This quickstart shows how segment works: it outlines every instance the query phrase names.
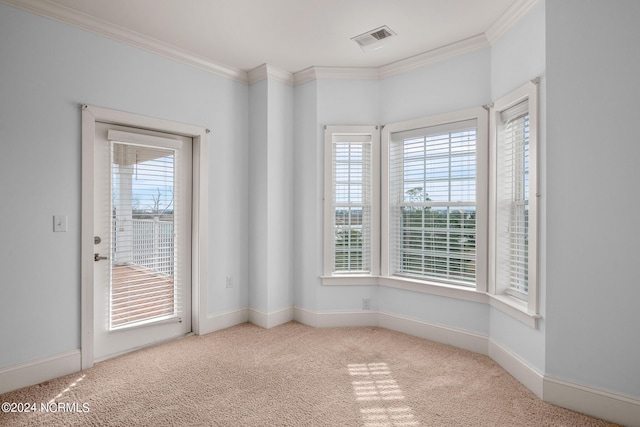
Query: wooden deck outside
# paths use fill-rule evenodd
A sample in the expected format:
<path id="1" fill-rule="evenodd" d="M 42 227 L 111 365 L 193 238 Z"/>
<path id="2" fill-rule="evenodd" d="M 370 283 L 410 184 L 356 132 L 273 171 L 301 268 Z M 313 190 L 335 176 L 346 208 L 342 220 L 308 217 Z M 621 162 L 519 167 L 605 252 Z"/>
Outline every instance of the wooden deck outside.
<path id="1" fill-rule="evenodd" d="M 149 320 L 173 314 L 175 305 L 175 294 L 173 277 L 161 274 L 149 269 L 136 265 L 113 266 L 112 277 L 112 292 L 111 323 L 112 327 L 121 327 L 131 323 Z"/>

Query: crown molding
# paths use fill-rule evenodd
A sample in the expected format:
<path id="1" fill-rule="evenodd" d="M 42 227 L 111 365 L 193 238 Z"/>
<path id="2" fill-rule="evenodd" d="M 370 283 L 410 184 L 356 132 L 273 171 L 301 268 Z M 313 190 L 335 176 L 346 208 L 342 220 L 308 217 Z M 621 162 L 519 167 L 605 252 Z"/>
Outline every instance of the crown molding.
<path id="1" fill-rule="evenodd" d="M 396 62 L 385 65 L 379 68 L 379 74 L 381 79 L 404 73 L 431 64 L 449 59 L 456 56 L 489 47 L 490 45 L 484 33 L 446 45 Z"/>
<path id="2" fill-rule="evenodd" d="M 538 1 L 539 0 L 517 0 L 506 10 L 504 14 L 499 17 L 489 28 L 485 33 L 486 37 L 490 44 L 493 44 L 511 29 L 518 22 L 523 18 Z"/>
<path id="3" fill-rule="evenodd" d="M 248 81 L 247 72 L 218 63 L 159 40 L 152 38 L 80 12 L 65 6 L 45 0 L 0 0 L 1 2 L 20 9 L 104 36 L 113 40 L 127 44 L 204 70 L 220 76 L 244 83 Z"/>
<path id="4" fill-rule="evenodd" d="M 278 81 L 285 84 L 293 86 L 294 84 L 294 74 L 267 64 L 263 64 L 247 72 L 249 85 L 268 79 Z"/>
<path id="5" fill-rule="evenodd" d="M 483 33 L 476 36 L 463 40 L 405 59 L 376 68 L 340 67 L 310 67 L 295 73 L 294 74 L 294 85 L 300 85 L 313 80 L 326 79 L 358 79 L 363 80 L 367 79 L 378 80 L 400 74 L 437 62 L 470 52 L 491 46 Z"/>
<path id="6" fill-rule="evenodd" d="M 293 74 L 294 78 L 294 86 L 302 85 L 308 82 L 316 80 L 316 72 L 315 69 L 317 68 L 312 66 L 297 72 Z"/>
<path id="7" fill-rule="evenodd" d="M 294 84 L 297 86 L 313 80 L 324 79 L 348 79 L 371 80 L 378 80 L 380 77 L 378 68 L 368 67 L 338 67 L 316 66 L 312 66 L 298 72 L 294 73 Z"/>

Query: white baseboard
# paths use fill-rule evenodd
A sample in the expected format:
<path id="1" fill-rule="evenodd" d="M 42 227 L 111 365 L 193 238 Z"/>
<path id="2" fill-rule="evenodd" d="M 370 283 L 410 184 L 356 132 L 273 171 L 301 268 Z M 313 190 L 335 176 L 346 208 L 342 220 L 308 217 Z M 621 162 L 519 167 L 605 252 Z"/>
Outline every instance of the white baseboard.
<path id="1" fill-rule="evenodd" d="M 378 314 L 380 327 L 400 332 L 441 343 L 450 345 L 484 355 L 488 355 L 488 338 L 483 335 L 467 331 L 437 325 L 426 322 L 408 318 L 389 313 L 380 312 Z"/>
<path id="2" fill-rule="evenodd" d="M 541 399 L 543 399 L 543 382 L 544 378 L 543 374 L 538 371 L 516 355 L 493 340 L 489 339 L 489 357 L 497 363 L 516 379 Z"/>
<path id="3" fill-rule="evenodd" d="M 71 351 L 3 368 L 0 368 L 0 394 L 15 390 L 67 375 L 81 370 L 81 353 L 79 349 Z"/>
<path id="4" fill-rule="evenodd" d="M 245 323 L 249 321 L 249 308 L 242 308 L 240 309 L 215 315 L 208 316 L 205 324 L 201 324 L 199 334 L 200 335 L 220 330 L 240 324 Z"/>
<path id="5" fill-rule="evenodd" d="M 288 322 L 294 319 L 293 311 L 293 307 L 287 307 L 287 308 L 269 313 L 265 313 L 252 308 L 248 308 L 249 314 L 248 322 L 266 329 L 272 328 Z"/>
<path id="6" fill-rule="evenodd" d="M 337 327 L 353 327 L 378 326 L 378 313 L 371 311 L 356 311 L 352 312 L 322 312 L 316 313 L 316 327 L 320 328 Z"/>
<path id="7" fill-rule="evenodd" d="M 543 386 L 544 401 L 550 403 L 573 410 L 610 421 L 629 427 L 640 427 L 640 400 L 625 396 L 608 392 L 602 390 L 576 384 L 554 378 L 549 376 L 545 376 Z"/>
<path id="8" fill-rule="evenodd" d="M 255 325 L 263 328 L 268 329 L 268 315 L 265 313 L 255 309 L 249 308 L 248 311 L 248 322 Z"/>
<path id="9" fill-rule="evenodd" d="M 299 307 L 293 306 L 293 320 L 294 320 L 305 325 L 313 327 L 317 327 L 317 322 L 316 313 Z"/>
<path id="10" fill-rule="evenodd" d="M 326 312 L 314 312 L 298 307 L 293 307 L 293 320 L 309 326 L 320 328 L 337 327 L 378 326 L 378 312 L 372 311 Z"/>
<path id="11" fill-rule="evenodd" d="M 486 336 L 466 331 L 436 325 L 387 313 L 372 311 L 334 312 L 314 312 L 298 307 L 294 307 L 294 320 L 312 327 L 343 327 L 376 326 L 451 345 L 485 355 L 488 355 L 488 340 Z"/>

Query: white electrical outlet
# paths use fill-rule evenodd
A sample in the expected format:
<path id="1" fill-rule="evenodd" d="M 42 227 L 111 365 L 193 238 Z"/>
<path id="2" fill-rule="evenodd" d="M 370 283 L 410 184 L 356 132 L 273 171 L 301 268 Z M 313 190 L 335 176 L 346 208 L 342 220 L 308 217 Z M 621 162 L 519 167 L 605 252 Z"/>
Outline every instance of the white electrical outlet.
<path id="1" fill-rule="evenodd" d="M 365 310 L 369 310 L 371 309 L 370 302 L 370 298 L 366 297 L 362 299 L 362 309 Z"/>
<path id="2" fill-rule="evenodd" d="M 65 215 L 54 215 L 53 220 L 54 218 L 54 232 L 66 232 L 67 230 L 67 216 Z"/>
<path id="3" fill-rule="evenodd" d="M 226 288 L 233 288 L 233 284 L 230 276 L 226 276 Z"/>

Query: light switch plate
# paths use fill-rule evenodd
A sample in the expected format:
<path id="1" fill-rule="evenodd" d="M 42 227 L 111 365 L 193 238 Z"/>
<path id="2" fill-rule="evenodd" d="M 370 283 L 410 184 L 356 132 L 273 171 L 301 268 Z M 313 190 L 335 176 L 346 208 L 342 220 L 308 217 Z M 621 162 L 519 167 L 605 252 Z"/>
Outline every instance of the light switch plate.
<path id="1" fill-rule="evenodd" d="M 54 232 L 66 232 L 67 230 L 67 216 L 65 215 L 54 215 Z"/>

